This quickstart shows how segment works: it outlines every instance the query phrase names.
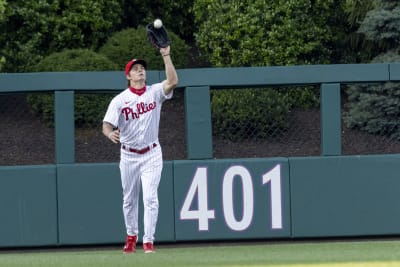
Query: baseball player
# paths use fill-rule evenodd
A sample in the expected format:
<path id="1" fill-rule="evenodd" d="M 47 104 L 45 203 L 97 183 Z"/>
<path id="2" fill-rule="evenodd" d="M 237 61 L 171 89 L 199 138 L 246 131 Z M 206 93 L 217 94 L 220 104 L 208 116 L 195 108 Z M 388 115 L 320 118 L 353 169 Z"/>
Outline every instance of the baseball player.
<path id="1" fill-rule="evenodd" d="M 162 152 L 158 138 L 160 115 L 162 103 L 173 96 L 173 89 L 177 86 L 178 80 L 176 71 L 170 56 L 170 46 L 159 49 L 165 65 L 166 79 L 160 83 L 146 85 L 146 61 L 139 59 L 133 59 L 126 64 L 125 72 L 129 87 L 112 99 L 106 112 L 103 122 L 103 134 L 113 142 L 121 145 L 119 165 L 123 192 L 123 212 L 127 235 L 123 253 L 135 253 L 138 233 L 138 206 L 140 187 L 142 187 L 144 211 L 144 225 L 143 248 L 145 253 L 155 252 L 153 245 L 159 206 L 157 193 L 163 165 Z"/>

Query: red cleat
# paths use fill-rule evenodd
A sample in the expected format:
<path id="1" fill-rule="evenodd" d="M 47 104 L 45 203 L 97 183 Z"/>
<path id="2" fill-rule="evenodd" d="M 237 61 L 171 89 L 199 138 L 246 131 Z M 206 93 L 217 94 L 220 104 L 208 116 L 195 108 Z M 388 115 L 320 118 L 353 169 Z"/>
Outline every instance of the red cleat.
<path id="1" fill-rule="evenodd" d="M 123 253 L 135 253 L 136 251 L 136 246 L 137 236 L 131 236 L 127 235 L 125 246 L 124 245 Z"/>
<path id="2" fill-rule="evenodd" d="M 154 253 L 155 251 L 153 244 L 154 243 L 148 242 L 147 243 L 143 243 L 143 248 L 145 253 Z"/>

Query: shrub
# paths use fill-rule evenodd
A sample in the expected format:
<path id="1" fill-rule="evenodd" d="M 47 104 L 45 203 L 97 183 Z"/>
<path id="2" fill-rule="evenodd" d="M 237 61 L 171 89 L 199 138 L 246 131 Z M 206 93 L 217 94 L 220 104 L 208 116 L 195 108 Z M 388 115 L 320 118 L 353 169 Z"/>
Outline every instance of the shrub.
<path id="1" fill-rule="evenodd" d="M 89 50 L 83 49 L 67 50 L 62 52 L 53 54 L 45 58 L 35 66 L 30 69 L 35 72 L 41 72 L 48 71 L 52 72 L 71 71 L 93 71 L 118 70 L 118 66 L 106 57 Z M 78 126 L 86 125 L 91 126 L 97 126 L 102 120 L 108 104 L 112 97 L 108 94 L 75 94 L 75 121 Z M 27 95 L 27 103 L 31 106 L 31 110 L 45 122 L 48 126 L 52 126 L 54 122 L 54 98 L 52 93 L 37 93 Z"/>
<path id="2" fill-rule="evenodd" d="M 26 72 L 31 65 L 36 63 L 45 57 L 53 53 L 62 51 L 64 49 L 90 48 L 94 50 L 101 46 L 110 34 L 120 27 L 122 10 L 120 1 L 99 0 L 57 1 L 17 0 L 7 1 L 4 15 L 4 19 L 0 21 L 0 26 L 2 29 L 2 35 L 0 35 L 0 54 L 7 60 L 3 71 L 12 72 Z"/>
<path id="3" fill-rule="evenodd" d="M 318 106 L 318 95 L 312 87 L 296 87 L 284 88 L 277 88 L 242 89 L 236 90 L 232 89 L 218 90 L 212 91 L 212 98 L 211 105 L 213 121 L 213 135 L 234 141 L 238 141 L 248 138 L 264 138 L 273 136 L 277 133 L 284 131 L 288 128 L 289 121 L 288 119 L 290 111 L 294 108 L 308 109 Z"/>
<path id="4" fill-rule="evenodd" d="M 260 138 L 264 138 L 272 135 L 279 130 L 285 130 L 288 126 L 288 116 L 290 108 L 289 101 L 275 90 L 270 88 L 265 89 L 245 89 L 235 90 L 229 89 L 212 91 L 212 107 L 213 135 L 234 141 L 238 141 L 253 136 Z"/>
<path id="5" fill-rule="evenodd" d="M 348 103 L 344 106 L 347 110 L 344 114 L 344 121 L 346 126 L 350 128 L 357 129 L 373 134 L 377 134 L 387 136 L 396 139 L 400 139 L 400 126 L 399 122 L 400 114 L 400 86 L 397 84 L 389 82 L 382 84 L 359 84 L 349 86 L 348 92 Z M 371 63 L 386 62 L 400 62 L 400 55 L 396 51 L 392 51 L 375 58 Z"/>
<path id="6" fill-rule="evenodd" d="M 146 32 L 144 27 L 139 27 L 135 29 L 133 28 L 126 29 L 116 33 L 111 36 L 104 45 L 100 49 L 98 52 L 106 56 L 115 63 L 119 65 L 123 69 L 125 65 L 130 59 L 139 58 L 146 60 L 149 69 L 156 70 L 164 69 L 164 65 L 158 49 L 154 48 L 147 40 Z M 189 46 L 175 34 L 171 32 L 168 32 L 171 40 L 171 55 L 176 68 L 183 68 L 187 67 L 190 58 Z"/>
<path id="7" fill-rule="evenodd" d="M 123 1 L 123 15 L 122 22 L 125 27 L 137 27 L 145 23 L 153 21 L 156 18 L 161 18 L 167 29 L 178 34 L 182 38 L 188 41 L 194 40 L 193 34 L 196 30 L 193 26 L 194 22 L 193 9 L 192 10 L 193 0 L 176 0 L 172 1 L 158 0 L 145 1 L 141 0 L 130 0 L 128 1 Z"/>
<path id="8" fill-rule="evenodd" d="M 195 21 L 199 29 L 195 35 L 197 44 L 205 54 L 209 56 L 210 62 L 216 66 L 253 66 L 328 63 L 332 52 L 331 45 L 338 37 L 340 30 L 336 28 L 336 13 L 341 14 L 340 4 L 333 0 L 304 0 L 290 1 L 270 0 L 267 5 L 265 0 L 220 1 L 206 0 L 195 0 L 194 9 Z"/>
<path id="9" fill-rule="evenodd" d="M 51 72 L 78 71 L 97 71 L 116 70 L 120 70 L 118 66 L 106 57 L 105 56 L 88 49 L 68 49 L 61 52 L 51 54 L 30 69 L 31 71 L 36 72 L 42 72 L 46 71 Z"/>
<path id="10" fill-rule="evenodd" d="M 329 63 L 332 53 L 330 45 L 338 36 L 335 24 L 336 16 L 335 9 L 340 14 L 341 6 L 332 0 L 269 1 L 267 6 L 263 0 L 228 1 L 196 0 L 194 4 L 195 21 L 198 25 L 199 30 L 195 34 L 197 44 L 213 65 L 220 67 L 249 67 L 275 65 L 291 65 L 323 63 Z M 274 89 L 270 88 L 264 92 L 258 92 L 254 95 L 251 90 L 241 92 L 244 96 L 237 98 L 234 91 L 220 92 L 221 97 L 212 104 L 213 113 L 216 118 L 223 118 L 226 122 L 218 119 L 214 120 L 215 133 L 226 137 L 244 130 L 245 126 L 233 131 L 229 123 L 237 121 L 238 125 L 246 125 L 249 130 L 254 129 L 259 137 L 266 137 L 275 127 L 286 128 L 289 122 L 285 120 L 291 107 L 307 108 L 316 106 L 318 102 L 318 95 L 313 90 L 305 88 L 290 90 L 281 93 L 282 88 Z M 251 108 L 256 119 L 248 121 Z M 249 104 L 242 98 L 250 98 Z M 219 105 L 223 105 L 226 109 L 222 109 Z M 257 103 L 261 106 L 254 105 L 250 103 Z M 236 102 L 231 102 L 234 97 Z"/>

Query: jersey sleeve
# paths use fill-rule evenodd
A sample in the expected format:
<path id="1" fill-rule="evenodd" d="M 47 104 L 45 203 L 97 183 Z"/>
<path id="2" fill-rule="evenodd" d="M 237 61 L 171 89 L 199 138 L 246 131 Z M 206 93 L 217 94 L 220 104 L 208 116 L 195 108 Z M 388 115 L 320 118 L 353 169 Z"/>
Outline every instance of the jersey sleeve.
<path id="1" fill-rule="evenodd" d="M 118 110 L 117 101 L 115 97 L 110 103 L 107 110 L 103 120 L 103 122 L 107 122 L 111 124 L 115 127 L 118 127 L 118 114 L 119 114 Z"/>
<path id="2" fill-rule="evenodd" d="M 169 94 L 165 94 L 164 92 L 163 85 L 162 88 L 162 93 L 165 100 L 171 99 L 173 95 L 174 90 L 171 90 Z"/>
<path id="3" fill-rule="evenodd" d="M 161 99 L 163 100 L 161 101 L 167 100 L 172 98 L 173 94 L 173 89 L 169 94 L 165 94 L 163 86 L 163 82 L 160 83 L 156 85 L 158 86 L 157 89 L 159 90 Z"/>

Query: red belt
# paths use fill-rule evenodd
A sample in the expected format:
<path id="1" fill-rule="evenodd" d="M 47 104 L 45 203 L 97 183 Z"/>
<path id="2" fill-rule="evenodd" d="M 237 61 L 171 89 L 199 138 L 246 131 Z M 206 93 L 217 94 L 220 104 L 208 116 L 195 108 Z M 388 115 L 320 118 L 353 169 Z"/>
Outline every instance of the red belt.
<path id="1" fill-rule="evenodd" d="M 156 147 L 157 145 L 158 144 L 154 143 L 150 146 L 148 146 L 142 149 L 139 149 L 129 148 L 124 145 L 122 145 L 122 149 L 127 150 L 127 151 L 139 154 L 143 154 L 147 153 L 150 149 Z"/>

